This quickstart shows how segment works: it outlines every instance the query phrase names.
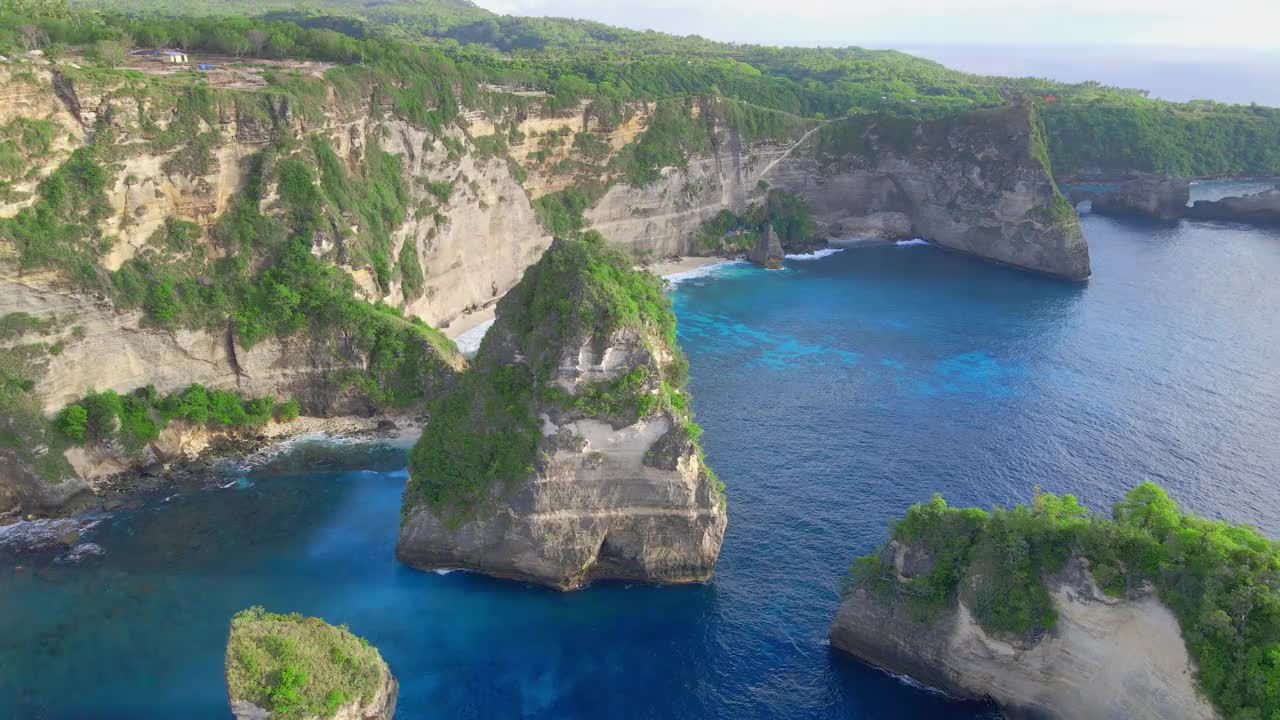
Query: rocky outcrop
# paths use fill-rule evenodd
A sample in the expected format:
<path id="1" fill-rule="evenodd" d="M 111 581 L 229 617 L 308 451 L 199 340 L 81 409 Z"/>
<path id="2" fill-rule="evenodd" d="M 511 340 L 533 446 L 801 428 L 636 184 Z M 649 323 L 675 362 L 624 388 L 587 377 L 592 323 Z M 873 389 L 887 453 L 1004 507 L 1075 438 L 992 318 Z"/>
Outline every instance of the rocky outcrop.
<path id="1" fill-rule="evenodd" d="M 741 213 L 771 187 L 798 194 L 811 205 L 820 234 L 830 238 L 878 237 L 887 239 L 924 238 L 946 248 L 1071 280 L 1085 280 L 1090 274 L 1088 247 L 1073 209 L 1057 190 L 1049 167 L 1040 122 L 1029 107 L 1014 105 L 927 122 L 876 116 L 856 116 L 797 131 L 784 140 L 746 142 L 734 128 L 718 124 L 710 154 L 689 159 L 686 169 L 668 168 L 658 182 L 643 188 L 615 185 L 585 214 L 589 224 L 619 245 L 659 255 L 698 254 L 695 239 L 703 223 L 724 208 Z"/>
<path id="2" fill-rule="evenodd" d="M 1185 215 L 1190 197 L 1189 181 L 1185 178 L 1153 175 L 1140 175 L 1111 190 L 1086 197 L 1092 201 L 1092 211 L 1102 215 L 1148 217 L 1164 221 L 1177 220 Z"/>
<path id="3" fill-rule="evenodd" d="M 987 634 L 975 620 L 962 600 L 930 622 L 918 620 L 906 606 L 864 586 L 854 587 L 841 606 L 829 632 L 832 646 L 894 673 L 902 674 L 959 698 L 994 698 L 1011 717 L 1105 720 L 1111 718 L 1163 720 L 1212 720 L 1218 716 L 1195 689 L 1193 664 L 1188 655 L 1176 617 L 1149 591 L 1128 598 L 1111 598 L 1098 589 L 1084 560 L 1076 557 L 1047 582 L 1057 620 L 1054 629 L 1039 637 L 1012 640 Z M 927 573 L 930 559 L 895 541 L 884 548 L 901 581 Z"/>
<path id="4" fill-rule="evenodd" d="M 496 321 L 455 395 L 430 407 L 431 418 L 412 455 L 396 557 L 420 569 L 461 568 L 568 590 L 602 578 L 662 582 L 701 582 L 712 574 L 726 525 L 725 504 L 713 474 L 704 466 L 682 389 L 681 360 L 670 333 L 674 320 L 663 302 L 656 278 L 631 272 L 629 258 L 587 242 L 558 241 L 499 304 Z M 622 302 L 649 308 L 636 318 L 611 304 L 640 287 L 648 288 Z"/>
<path id="5" fill-rule="evenodd" d="M 1280 186 L 1262 192 L 1243 196 L 1225 197 L 1218 201 L 1196 201 L 1191 207 L 1186 209 L 1186 217 L 1201 220 L 1212 220 L 1244 223 L 1265 226 L 1280 226 Z"/>
<path id="6" fill-rule="evenodd" d="M 1028 107 L 1013 105 L 926 122 L 877 117 L 855 117 L 829 123 L 771 168 L 764 176 L 772 186 L 799 194 L 812 205 L 816 219 L 831 232 L 875 234 L 892 238 L 919 237 L 956 251 L 1071 280 L 1085 280 L 1090 274 L 1089 253 L 1075 214 L 1054 184 L 1038 119 Z"/>
<path id="7" fill-rule="evenodd" d="M 756 244 L 748 254 L 748 260 L 767 269 L 782 269 L 784 259 L 784 252 L 777 234 L 770 225 L 764 234 L 759 237 Z"/>
<path id="8" fill-rule="evenodd" d="M 231 623 L 225 659 L 226 677 L 230 708 L 236 720 L 269 720 L 286 717 L 307 720 L 393 720 L 398 698 L 398 682 L 377 650 L 345 627 L 331 626 L 318 618 L 269 613 L 257 606 L 236 614 Z"/>

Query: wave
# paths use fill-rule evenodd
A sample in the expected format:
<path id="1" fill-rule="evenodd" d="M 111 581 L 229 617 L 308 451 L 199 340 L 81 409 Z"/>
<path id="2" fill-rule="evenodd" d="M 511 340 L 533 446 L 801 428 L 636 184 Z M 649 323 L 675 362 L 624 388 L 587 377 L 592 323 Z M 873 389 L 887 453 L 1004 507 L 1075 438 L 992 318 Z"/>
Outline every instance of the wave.
<path id="1" fill-rule="evenodd" d="M 954 699 L 951 695 L 942 690 L 922 683 L 907 675 L 897 673 L 877 666 L 873 666 L 877 669 L 893 678 L 903 684 L 913 688 L 944 697 Z"/>
<path id="2" fill-rule="evenodd" d="M 732 267 L 749 265 L 749 262 L 742 260 L 729 260 L 714 263 L 690 270 L 667 274 L 662 277 L 673 286 L 686 281 L 706 277 L 713 277 Z"/>
<path id="3" fill-rule="evenodd" d="M 819 259 L 845 251 L 845 248 L 833 248 L 829 247 L 816 250 L 810 253 L 796 254 L 788 254 L 784 256 L 786 260 L 792 260 L 805 261 Z"/>
<path id="4" fill-rule="evenodd" d="M 490 319 L 462 333 L 453 340 L 462 354 L 469 356 L 477 352 L 483 339 L 494 323 L 494 319 Z"/>
<path id="5" fill-rule="evenodd" d="M 14 549 L 20 551 L 31 551 L 64 546 L 69 535 L 83 535 L 102 522 L 102 513 L 74 518 L 44 518 L 32 520 L 22 520 L 6 525 L 0 526 L 0 549 Z"/>
<path id="6" fill-rule="evenodd" d="M 313 444 L 335 446 L 343 446 L 356 445 L 371 442 L 370 438 L 344 434 L 340 431 L 316 430 L 279 439 L 245 456 L 224 458 L 216 462 L 213 468 L 225 474 L 249 473 L 299 449 L 303 446 Z M 221 487 L 226 488 L 233 484 L 241 484 L 244 478 L 238 478 Z"/>
<path id="7" fill-rule="evenodd" d="M 89 542 L 77 544 L 66 553 L 54 559 L 54 562 L 60 564 L 75 564 L 80 562 L 87 557 L 94 556 L 100 556 L 106 554 L 106 550 L 96 543 Z"/>
<path id="8" fill-rule="evenodd" d="M 922 239 L 917 238 L 915 239 L 895 241 L 895 245 L 900 246 L 927 246 L 932 244 L 927 241 Z"/>

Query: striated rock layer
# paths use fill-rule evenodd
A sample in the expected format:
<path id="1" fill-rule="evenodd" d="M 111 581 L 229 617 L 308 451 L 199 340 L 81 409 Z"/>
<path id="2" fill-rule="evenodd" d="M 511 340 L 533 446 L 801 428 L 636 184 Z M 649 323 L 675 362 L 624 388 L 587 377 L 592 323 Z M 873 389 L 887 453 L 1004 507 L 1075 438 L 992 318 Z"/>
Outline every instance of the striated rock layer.
<path id="1" fill-rule="evenodd" d="M 769 186 L 795 193 L 811 204 L 819 231 L 831 239 L 876 237 L 886 239 L 925 238 L 945 248 L 1071 280 L 1085 280 L 1090 274 L 1089 253 L 1074 211 L 1054 184 L 1039 118 L 1031 108 L 1018 104 L 931 121 L 859 115 L 795 132 L 789 140 L 746 140 L 736 128 L 717 123 L 710 152 L 690 159 L 685 170 L 668 169 L 658 181 L 642 189 L 617 183 L 586 213 L 587 222 L 614 243 L 640 253 L 663 255 L 700 253 L 695 241 L 702 224 L 724 208 L 741 214 L 749 204 L 761 201 Z"/>
<path id="2" fill-rule="evenodd" d="M 856 587 L 841 606 L 830 630 L 831 645 L 877 666 L 963 698 L 993 698 L 1013 717 L 1106 720 L 1113 718 L 1161 720 L 1212 720 L 1218 716 L 1194 688 L 1194 665 L 1188 656 L 1175 615 L 1150 592 L 1125 599 L 1108 598 L 1096 585 L 1084 560 L 1076 558 L 1047 582 L 1057 618 L 1054 630 L 1034 640 L 1011 641 L 991 636 L 978 625 L 963 601 L 932 623 L 917 622 L 903 605 L 887 602 L 865 587 Z M 902 579 L 918 575 L 920 560 L 911 549 L 894 541 L 885 548 Z"/>
<path id="3" fill-rule="evenodd" d="M 608 298 L 622 287 L 609 283 L 595 287 L 584 267 L 599 264 L 603 253 L 614 272 L 636 275 L 626 269 L 628 260 L 582 241 L 556 241 L 545 258 L 499 303 L 497 319 L 459 391 L 500 382 L 509 397 L 514 376 L 532 378 L 528 393 L 504 407 L 496 420 L 476 415 L 494 398 L 481 390 L 453 399 L 469 409 L 460 417 L 438 404 L 412 456 L 397 552 L 400 561 L 421 569 L 463 568 L 568 590 L 601 578 L 664 582 L 704 582 L 712 574 L 726 526 L 725 503 L 714 476 L 702 461 L 685 396 L 678 388 L 683 360 L 674 346 L 674 320 L 664 305 L 648 318 L 612 319 Z M 498 463 L 484 455 L 456 478 L 449 456 L 474 450 L 449 444 L 454 434 L 477 435 L 508 447 L 528 443 L 528 466 L 509 477 L 486 477 L 473 495 L 454 486 L 474 481 Z M 500 436 L 494 424 L 529 412 L 528 435 Z M 662 302 L 656 278 L 645 280 L 653 294 L 639 303 Z"/>

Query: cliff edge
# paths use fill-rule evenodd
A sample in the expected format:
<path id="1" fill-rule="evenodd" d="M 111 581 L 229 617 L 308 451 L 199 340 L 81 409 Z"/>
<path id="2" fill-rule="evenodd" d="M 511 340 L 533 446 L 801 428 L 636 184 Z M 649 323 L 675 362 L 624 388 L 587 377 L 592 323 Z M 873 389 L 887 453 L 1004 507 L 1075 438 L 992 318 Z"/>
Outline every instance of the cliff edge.
<path id="1" fill-rule="evenodd" d="M 568 590 L 600 578 L 664 582 L 701 582 L 712 574 L 726 525 L 725 504 L 718 481 L 703 462 L 684 384 L 688 363 L 675 345 L 675 320 L 656 276 L 632 270 L 629 258 L 590 233 L 586 240 L 558 240 L 497 307 L 497 316 L 472 365 L 452 392 L 428 406 L 429 420 L 410 457 L 410 478 L 405 491 L 397 558 L 420 569 L 463 568 Z"/>
<path id="2" fill-rule="evenodd" d="M 1125 599 L 1110 598 L 1097 587 L 1083 558 L 1074 558 L 1047 585 L 1056 619 L 1054 630 L 1029 641 L 998 636 L 983 629 L 963 601 L 931 622 L 918 621 L 906 607 L 885 601 L 867 588 L 856 588 L 841 606 L 829 633 L 832 645 L 872 664 L 915 679 L 957 697 L 992 698 L 1012 717 L 1092 719 L 1118 718 L 1162 720 L 1181 719 L 1209 720 L 1218 717 L 1199 695 L 1193 682 L 1194 667 L 1184 646 L 1176 616 L 1149 592 Z M 890 545 L 888 562 L 902 564 L 900 557 L 912 553 L 908 547 Z"/>

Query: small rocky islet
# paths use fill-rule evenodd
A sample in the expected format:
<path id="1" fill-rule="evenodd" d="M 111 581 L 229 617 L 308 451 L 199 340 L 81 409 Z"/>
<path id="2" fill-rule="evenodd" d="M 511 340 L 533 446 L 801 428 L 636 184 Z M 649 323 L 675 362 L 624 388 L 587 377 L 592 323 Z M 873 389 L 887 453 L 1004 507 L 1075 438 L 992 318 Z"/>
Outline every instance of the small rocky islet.
<path id="1" fill-rule="evenodd" d="M 400 687 L 379 652 L 366 641 L 352 634 L 345 626 L 336 627 L 314 617 L 305 617 L 298 613 L 278 614 L 256 606 L 239 612 L 231 619 L 225 658 L 225 669 L 230 709 L 236 720 L 393 720 Z"/>
<path id="2" fill-rule="evenodd" d="M 549 91 L 477 82 L 446 57 L 380 38 L 302 78 L 283 60 L 245 83 L 170 82 L 168 74 L 121 68 L 123 50 L 102 39 L 69 60 L 39 49 L 42 17 L 22 26 L 26 49 L 0 59 L 6 102 L 0 126 L 0 511 L 18 518 L 79 512 L 137 474 L 156 479 L 307 430 L 377 430 L 389 418 L 425 423 L 411 454 L 395 556 L 416 569 L 464 569 L 569 591 L 601 579 L 690 584 L 711 579 L 729 519 L 725 487 L 704 461 L 673 317 L 659 280 L 635 263 L 675 255 L 739 257 L 779 270 L 786 254 L 840 238 L 913 239 L 1075 283 L 1089 279 L 1092 260 L 1076 214 L 1054 180 L 1053 160 L 1081 162 L 1063 147 L 1062 105 L 1021 88 L 939 112 L 856 110 L 840 117 L 758 106 L 708 83 L 687 97 L 592 97 L 569 80 Z M 1069 496 L 1042 495 L 1010 511 L 953 510 L 940 500 L 911 508 L 879 551 L 858 559 L 830 634 L 833 647 L 962 697 L 993 698 L 1012 715 L 1063 717 L 1254 718 L 1275 714 L 1277 561 L 1275 545 L 1255 532 L 1186 514 L 1155 486 L 1141 485 L 1107 519 L 1091 515 Z M 231 619 L 225 670 L 231 710 L 239 720 L 392 718 L 399 686 L 375 648 L 323 620 L 250 608 Z M 1109 192 L 1072 194 L 1101 214 L 1280 224 L 1280 190 L 1191 204 L 1183 176 L 1138 174 Z M 439 329 L 491 308 L 496 320 L 475 357 L 467 360 Z M 284 21 L 285 49 L 317 40 Z"/>

